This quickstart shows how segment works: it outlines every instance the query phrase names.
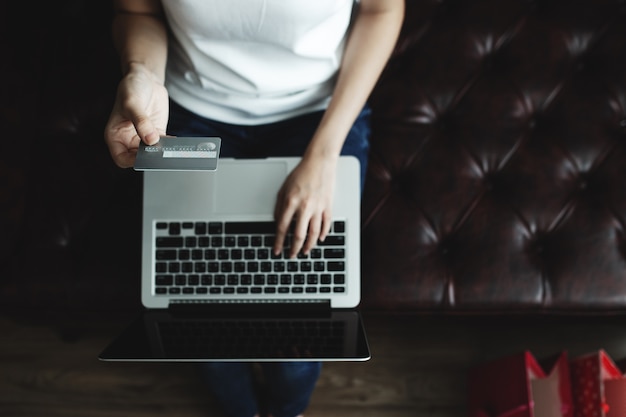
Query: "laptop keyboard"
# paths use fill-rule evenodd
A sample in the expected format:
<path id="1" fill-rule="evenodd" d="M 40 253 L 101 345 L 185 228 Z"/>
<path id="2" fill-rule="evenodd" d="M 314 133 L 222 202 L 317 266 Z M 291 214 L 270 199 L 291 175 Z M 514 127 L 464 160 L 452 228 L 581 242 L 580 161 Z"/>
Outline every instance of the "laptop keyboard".
<path id="1" fill-rule="evenodd" d="M 261 294 L 283 296 L 288 295 L 346 293 L 346 229 L 344 221 L 336 220 L 332 225 L 330 234 L 306 255 L 300 254 L 294 259 L 289 259 L 287 254 L 292 235 L 287 235 L 284 252 L 275 256 L 272 251 L 276 227 L 275 222 L 250 222 L 162 221 L 155 223 L 155 295 L 195 296 L 210 294 L 236 297 Z"/>

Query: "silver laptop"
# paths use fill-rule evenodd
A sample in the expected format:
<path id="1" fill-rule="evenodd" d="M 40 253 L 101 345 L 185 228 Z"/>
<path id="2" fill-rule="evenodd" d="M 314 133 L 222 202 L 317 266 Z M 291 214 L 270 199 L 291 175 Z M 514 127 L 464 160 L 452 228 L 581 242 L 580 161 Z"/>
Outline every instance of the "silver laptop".
<path id="1" fill-rule="evenodd" d="M 360 302 L 360 196 L 359 162 L 355 157 L 342 156 L 339 161 L 331 233 L 306 256 L 300 255 L 294 259 L 272 255 L 275 229 L 273 214 L 276 195 L 285 178 L 300 160 L 293 157 L 258 159 L 220 159 L 216 171 L 144 171 L 144 186 L 141 295 L 145 312 L 100 354 L 101 360 L 146 361 L 363 361 L 371 357 L 358 306 Z"/>

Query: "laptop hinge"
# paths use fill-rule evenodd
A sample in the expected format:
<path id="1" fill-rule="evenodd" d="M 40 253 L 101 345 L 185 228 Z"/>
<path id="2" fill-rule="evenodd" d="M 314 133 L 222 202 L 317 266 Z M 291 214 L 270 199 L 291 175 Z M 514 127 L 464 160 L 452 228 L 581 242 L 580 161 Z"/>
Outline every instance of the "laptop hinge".
<path id="1" fill-rule="evenodd" d="M 231 316 L 235 316 L 242 315 L 249 316 L 250 313 L 275 316 L 308 316 L 313 315 L 317 316 L 330 314 L 331 311 L 330 300 L 217 300 L 177 300 L 175 299 L 170 301 L 168 309 L 172 314 L 180 315 L 205 313 L 213 316 L 221 314 Z"/>

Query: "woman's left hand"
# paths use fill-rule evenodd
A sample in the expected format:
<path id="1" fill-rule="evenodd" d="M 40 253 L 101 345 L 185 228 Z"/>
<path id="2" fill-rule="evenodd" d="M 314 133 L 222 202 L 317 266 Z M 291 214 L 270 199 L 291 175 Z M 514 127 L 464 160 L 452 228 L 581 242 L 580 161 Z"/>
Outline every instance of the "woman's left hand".
<path id="1" fill-rule="evenodd" d="M 301 252 L 307 255 L 318 241 L 323 241 L 329 232 L 332 222 L 332 210 L 336 178 L 337 162 L 336 158 L 305 156 L 286 179 L 278 193 L 275 209 L 275 218 L 277 225 L 276 239 L 273 250 L 276 255 L 283 251 L 286 237 L 289 231 L 293 232 L 288 254 L 291 259 Z"/>

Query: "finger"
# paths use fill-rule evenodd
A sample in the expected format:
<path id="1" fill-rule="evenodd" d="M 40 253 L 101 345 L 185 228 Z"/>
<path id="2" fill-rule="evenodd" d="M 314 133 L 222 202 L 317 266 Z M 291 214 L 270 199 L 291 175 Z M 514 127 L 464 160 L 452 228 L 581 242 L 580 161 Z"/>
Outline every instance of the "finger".
<path id="1" fill-rule="evenodd" d="M 132 148 L 128 148 L 125 144 L 118 142 L 111 142 L 109 145 L 112 158 L 117 165 L 122 168 L 129 168 L 133 166 L 136 158 L 137 149 Z"/>
<path id="2" fill-rule="evenodd" d="M 128 106 L 132 108 L 129 109 L 130 119 L 133 124 L 138 135 L 141 140 L 148 145 L 154 145 L 159 141 L 160 135 L 149 117 L 143 113 L 133 111 L 132 106 Z"/>
<path id="3" fill-rule="evenodd" d="M 284 242 L 290 227 L 292 219 L 294 212 L 294 210 L 288 207 L 282 208 L 277 206 L 275 213 L 275 217 L 277 225 L 275 240 L 274 244 L 273 251 L 275 255 L 279 255 L 283 250 Z"/>
<path id="4" fill-rule="evenodd" d="M 319 240 L 323 242 L 328 235 L 330 231 L 332 224 L 332 215 L 330 211 L 326 211 L 322 214 L 321 229 L 319 237 Z"/>
<path id="5" fill-rule="evenodd" d="M 136 151 L 129 150 L 122 154 L 119 154 L 114 157 L 114 159 L 117 165 L 122 168 L 129 168 L 133 167 L 136 159 Z"/>
<path id="6" fill-rule="evenodd" d="M 308 226 L 308 234 L 302 248 L 302 254 L 308 255 L 313 247 L 317 244 L 321 231 L 323 227 L 322 223 L 323 221 L 323 216 L 319 215 L 311 217 Z"/>
<path id="7" fill-rule="evenodd" d="M 302 214 L 298 216 L 293 232 L 293 233 L 289 256 L 290 258 L 294 258 L 299 252 L 303 246 L 308 234 L 308 229 L 310 221 L 310 217 L 307 215 L 302 215 Z"/>

